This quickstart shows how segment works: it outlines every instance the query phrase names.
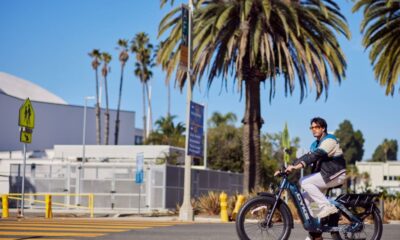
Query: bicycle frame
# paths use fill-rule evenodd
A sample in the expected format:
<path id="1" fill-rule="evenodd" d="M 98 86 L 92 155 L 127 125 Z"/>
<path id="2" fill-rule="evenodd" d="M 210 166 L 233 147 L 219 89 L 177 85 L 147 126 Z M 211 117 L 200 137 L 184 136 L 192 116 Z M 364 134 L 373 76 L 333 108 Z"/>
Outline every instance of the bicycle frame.
<path id="1" fill-rule="evenodd" d="M 276 200 L 269 214 L 267 214 L 266 219 L 267 226 L 270 226 L 271 220 L 281 196 L 283 190 L 288 189 L 291 195 L 299 215 L 303 224 L 304 230 L 311 232 L 354 232 L 358 231 L 360 226 L 362 225 L 362 221 L 358 217 L 353 214 L 343 205 L 333 200 L 331 200 L 332 205 L 333 204 L 343 212 L 349 219 L 353 223 L 349 226 L 338 227 L 334 226 L 323 226 L 319 218 L 314 218 L 310 213 L 302 195 L 300 191 L 297 186 L 293 183 L 289 182 L 286 175 L 284 175 L 278 191 L 275 195 Z"/>

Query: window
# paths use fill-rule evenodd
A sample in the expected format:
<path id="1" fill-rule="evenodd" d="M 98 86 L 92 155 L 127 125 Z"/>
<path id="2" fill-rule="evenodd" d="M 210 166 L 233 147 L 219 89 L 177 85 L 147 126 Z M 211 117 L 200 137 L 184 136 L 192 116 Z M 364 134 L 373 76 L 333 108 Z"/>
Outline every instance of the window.
<path id="1" fill-rule="evenodd" d="M 385 182 L 387 180 L 387 176 L 384 176 L 383 179 Z"/>
<path id="2" fill-rule="evenodd" d="M 143 144 L 143 137 L 141 136 L 135 136 L 135 145 L 139 145 Z"/>

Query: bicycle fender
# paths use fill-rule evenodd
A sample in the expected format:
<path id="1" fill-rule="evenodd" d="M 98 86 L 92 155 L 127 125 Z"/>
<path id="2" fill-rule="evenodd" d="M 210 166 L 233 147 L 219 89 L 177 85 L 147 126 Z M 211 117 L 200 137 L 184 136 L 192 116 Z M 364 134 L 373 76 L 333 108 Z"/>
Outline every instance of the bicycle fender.
<path id="1" fill-rule="evenodd" d="M 285 205 L 287 209 L 288 209 L 290 214 L 289 215 L 289 223 L 291 228 L 294 228 L 294 222 L 292 214 L 289 207 L 288 206 L 282 199 L 279 199 L 278 206 L 282 204 Z M 269 197 L 273 198 L 277 197 L 273 194 L 268 192 L 261 192 L 257 193 L 258 196 Z"/>

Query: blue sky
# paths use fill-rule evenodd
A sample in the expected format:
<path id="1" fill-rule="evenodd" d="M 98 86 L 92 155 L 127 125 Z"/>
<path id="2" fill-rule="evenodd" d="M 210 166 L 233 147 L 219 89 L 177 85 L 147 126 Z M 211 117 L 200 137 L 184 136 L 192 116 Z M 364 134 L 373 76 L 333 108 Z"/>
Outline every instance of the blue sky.
<path id="1" fill-rule="evenodd" d="M 158 23 L 169 8 L 160 10 L 158 0 L 145 1 L 141 0 L 39 0 L 35 1 L 23 0 L 1 0 L 0 5 L 0 70 L 33 82 L 54 93 L 73 105 L 83 105 L 85 96 L 95 95 L 94 73 L 91 67 L 88 52 L 95 48 L 111 53 L 113 57 L 109 79 L 110 106 L 116 109 L 120 71 L 116 46 L 117 40 L 121 38 L 132 39 L 136 33 L 144 31 L 148 33 L 153 43 L 157 42 Z M 300 105 L 298 85 L 293 96 L 284 97 L 283 82 L 278 80 L 276 96 L 270 105 L 268 101 L 268 82 L 262 89 L 262 113 L 265 123 L 261 131 L 272 133 L 281 131 L 287 121 L 291 138 L 297 136 L 301 139 L 301 147 L 308 148 L 313 138 L 308 130 L 310 118 L 320 116 L 328 120 L 328 130 L 334 131 L 343 120 L 349 119 L 356 130 L 361 130 L 365 138 L 364 151 L 364 159 L 370 158 L 374 150 L 385 138 L 396 139 L 400 144 L 400 130 L 399 95 L 397 89 L 394 97 L 385 96 L 384 91 L 374 79 L 373 71 L 368 58 L 368 51 L 364 51 L 361 44 L 362 37 L 359 30 L 362 14 L 351 14 L 351 1 L 341 0 L 339 2 L 348 21 L 352 34 L 351 41 L 340 37 L 340 42 L 347 58 L 348 66 L 345 79 L 340 85 L 332 80 L 327 101 L 323 98 L 315 102 L 314 88 L 310 90 L 306 99 Z M 237 113 L 239 126 L 244 110 L 244 101 L 236 90 L 236 86 L 230 81 L 227 91 L 221 89 L 221 81 L 216 79 L 210 90 L 206 88 L 205 81 L 195 87 L 193 99 L 200 103 L 207 103 L 209 117 L 213 111 Z M 139 81 L 133 74 L 134 57 L 132 55 L 126 66 L 122 104 L 122 109 L 137 112 L 137 127 L 142 127 L 142 96 Z M 166 113 L 167 92 L 164 82 L 165 74 L 156 67 L 151 82 L 153 93 L 153 121 Z M 183 122 L 185 118 L 185 109 L 186 89 L 181 93 L 178 89 L 174 89 L 172 99 L 172 114 L 178 115 L 178 120 Z"/>

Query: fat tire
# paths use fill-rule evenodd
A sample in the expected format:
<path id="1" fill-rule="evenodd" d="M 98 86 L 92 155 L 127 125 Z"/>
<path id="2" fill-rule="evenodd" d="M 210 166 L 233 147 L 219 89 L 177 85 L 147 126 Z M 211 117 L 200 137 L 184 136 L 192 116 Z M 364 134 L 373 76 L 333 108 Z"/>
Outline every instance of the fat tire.
<path id="1" fill-rule="evenodd" d="M 375 230 L 372 238 L 366 240 L 380 240 L 382 235 L 383 229 L 382 220 L 380 216 L 379 212 L 375 207 L 372 213 L 371 213 L 373 217 L 375 228 Z M 339 232 L 331 232 L 331 237 L 332 235 L 333 240 L 347 240 L 343 238 L 342 238 Z"/>
<path id="2" fill-rule="evenodd" d="M 246 214 L 251 207 L 258 204 L 265 204 L 269 206 L 273 206 L 275 199 L 274 197 L 266 196 L 259 196 L 254 198 L 253 198 L 246 202 L 240 210 L 237 216 L 236 221 L 236 230 L 238 235 L 241 240 L 251 240 L 247 235 L 244 226 L 244 222 L 246 218 Z M 277 210 L 280 212 L 284 223 L 283 231 L 283 237 L 279 239 L 285 240 L 289 239 L 290 234 L 293 220 L 292 214 L 291 214 L 290 210 L 286 204 L 280 200 L 279 201 L 276 211 Z"/>

